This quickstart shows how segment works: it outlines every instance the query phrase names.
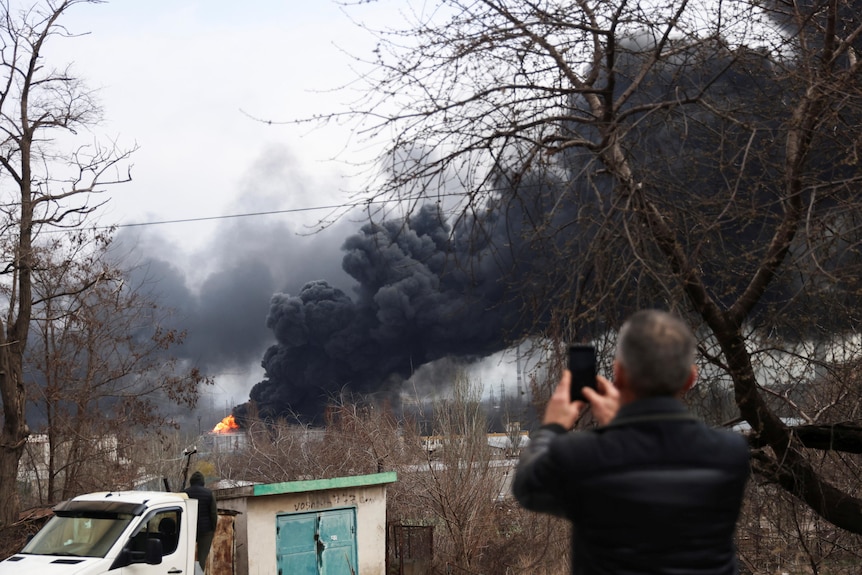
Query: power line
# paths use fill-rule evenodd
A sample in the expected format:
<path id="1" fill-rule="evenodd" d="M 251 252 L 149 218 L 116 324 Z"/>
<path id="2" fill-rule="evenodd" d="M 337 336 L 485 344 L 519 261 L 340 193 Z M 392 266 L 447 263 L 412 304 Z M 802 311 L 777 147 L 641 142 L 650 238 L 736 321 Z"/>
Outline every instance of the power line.
<path id="1" fill-rule="evenodd" d="M 352 208 L 376 204 L 386 203 L 393 200 L 381 199 L 369 199 L 356 202 L 339 204 L 266 211 L 224 215 L 144 222 L 117 224 L 113 226 L 99 226 L 94 229 L 99 229 L 150 226 L 168 224 L 187 223 L 259 216 L 327 210 L 333 210 L 345 208 Z M 394 201 L 398 203 L 411 202 L 423 198 L 403 198 Z M 435 195 L 436 198 L 464 195 L 457 193 Z"/>
<path id="2" fill-rule="evenodd" d="M 335 210 L 360 207 L 391 202 L 398 203 L 408 203 L 424 199 L 432 201 L 439 198 L 464 195 L 460 193 L 437 194 L 432 198 L 400 198 L 395 200 L 385 199 L 370 199 L 339 204 L 304 207 L 279 210 L 274 210 L 213 216 L 207 216 L 143 222 L 121 223 L 111 225 L 93 226 L 87 226 L 86 229 L 97 230 L 116 228 L 126 228 L 185 223 L 190 223 L 249 217 L 328 210 Z M 82 228 L 64 228 L 43 230 L 39 233 L 54 233 L 71 231 Z"/>
<path id="3" fill-rule="evenodd" d="M 119 228 L 130 227 L 137 227 L 168 224 L 187 223 L 227 219 L 259 216 L 313 211 L 322 210 L 330 210 L 342 208 L 354 207 L 380 202 L 374 201 L 368 201 L 354 204 L 344 204 L 325 206 L 319 206 L 266 211 L 203 217 L 188 218 L 120 224 L 112 226 L 99 226 L 98 228 L 106 228 L 115 227 Z"/>

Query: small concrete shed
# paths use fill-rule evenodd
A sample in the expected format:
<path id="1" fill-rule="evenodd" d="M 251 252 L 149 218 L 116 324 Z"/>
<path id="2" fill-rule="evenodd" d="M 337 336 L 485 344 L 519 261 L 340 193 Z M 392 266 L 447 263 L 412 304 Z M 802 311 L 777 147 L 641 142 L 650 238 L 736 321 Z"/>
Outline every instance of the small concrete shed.
<path id="1" fill-rule="evenodd" d="M 386 486 L 398 480 L 395 472 L 359 476 L 253 485 L 215 490 L 219 509 L 237 512 L 234 518 L 235 542 L 235 572 L 241 575 L 305 573 L 324 573 L 332 575 L 384 575 L 386 559 Z"/>

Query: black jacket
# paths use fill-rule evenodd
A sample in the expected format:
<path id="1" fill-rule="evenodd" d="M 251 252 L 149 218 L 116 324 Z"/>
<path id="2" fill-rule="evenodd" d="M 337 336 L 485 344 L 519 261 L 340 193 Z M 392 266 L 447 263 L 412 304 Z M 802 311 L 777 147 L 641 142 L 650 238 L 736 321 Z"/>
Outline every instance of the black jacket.
<path id="1" fill-rule="evenodd" d="M 733 536 L 749 471 L 748 445 L 741 435 L 711 428 L 687 413 L 681 401 L 668 397 L 644 399 L 622 407 L 611 424 L 593 431 L 568 433 L 556 424 L 538 429 L 523 453 L 512 485 L 516 498 L 526 508 L 568 517 L 573 523 L 572 573 L 579 575 L 730 575 L 738 572 Z"/>
<path id="2" fill-rule="evenodd" d="M 211 490 L 201 485 L 191 485 L 183 491 L 190 497 L 198 500 L 198 507 L 197 530 L 198 536 L 214 531 L 217 524 L 217 505 L 216 500 Z"/>

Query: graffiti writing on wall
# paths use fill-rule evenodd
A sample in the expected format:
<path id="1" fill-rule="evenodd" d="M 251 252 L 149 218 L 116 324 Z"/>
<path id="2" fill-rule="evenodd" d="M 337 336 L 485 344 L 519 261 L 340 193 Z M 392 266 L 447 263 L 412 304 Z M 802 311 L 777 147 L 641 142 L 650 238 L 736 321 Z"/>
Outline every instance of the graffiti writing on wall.
<path id="1" fill-rule="evenodd" d="M 311 511 L 336 507 L 363 505 L 375 502 L 377 498 L 372 494 L 361 492 L 357 492 L 347 491 L 345 492 L 337 492 L 327 495 L 318 493 L 309 495 L 305 501 L 298 501 L 292 505 L 295 512 L 306 511 Z"/>

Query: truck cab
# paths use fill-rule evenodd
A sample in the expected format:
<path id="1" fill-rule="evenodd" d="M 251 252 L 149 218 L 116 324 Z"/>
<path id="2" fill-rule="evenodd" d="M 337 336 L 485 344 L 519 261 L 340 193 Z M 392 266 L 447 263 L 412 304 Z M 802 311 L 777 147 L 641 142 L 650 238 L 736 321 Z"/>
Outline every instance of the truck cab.
<path id="1" fill-rule="evenodd" d="M 129 491 L 96 493 L 83 495 L 57 505 L 54 509 L 54 516 L 19 552 L 0 563 L 0 575 L 38 573 L 42 575 L 157 575 L 193 575 L 200 570 L 195 559 L 195 546 L 197 515 L 197 501 L 179 493 Z"/>

